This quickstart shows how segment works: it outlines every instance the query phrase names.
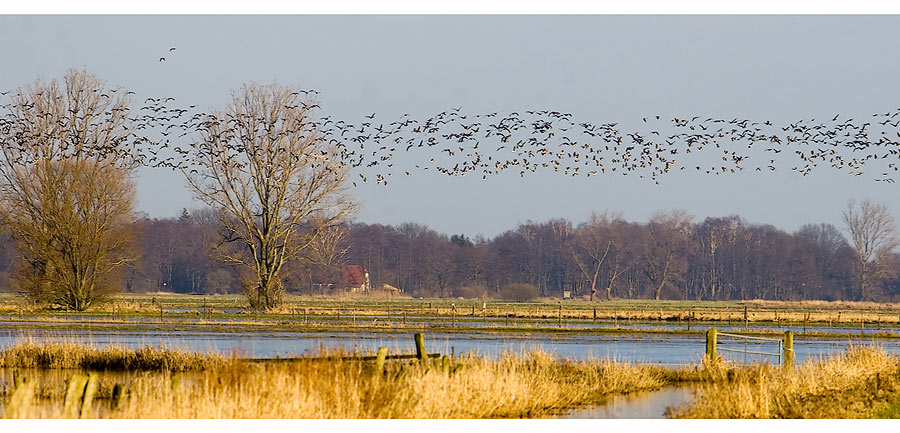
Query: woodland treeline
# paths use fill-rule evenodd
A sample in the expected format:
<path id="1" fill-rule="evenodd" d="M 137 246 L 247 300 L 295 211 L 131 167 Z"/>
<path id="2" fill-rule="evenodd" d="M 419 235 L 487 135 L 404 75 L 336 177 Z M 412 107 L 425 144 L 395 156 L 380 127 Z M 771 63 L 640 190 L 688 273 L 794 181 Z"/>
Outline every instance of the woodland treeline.
<path id="1" fill-rule="evenodd" d="M 447 236 L 416 222 L 397 225 L 354 223 L 338 226 L 331 235 L 330 258 L 295 263 L 285 272 L 286 291 L 305 294 L 339 294 L 347 288 L 342 286 L 340 268 L 344 265 L 363 265 L 369 273 L 372 287 L 393 286 L 414 297 L 561 297 L 566 290 L 574 297 L 590 297 L 593 285 L 594 299 L 623 298 L 713 300 L 756 299 L 787 300 L 900 300 L 900 279 L 897 272 L 900 257 L 892 252 L 881 257 L 879 269 L 866 293 L 860 292 L 858 254 L 842 229 L 830 224 L 806 224 L 792 234 L 769 225 L 751 224 L 737 215 L 694 222 L 682 211 L 656 213 L 648 223 L 629 222 L 613 214 L 597 214 L 579 225 L 565 219 L 524 223 L 491 239 L 457 234 Z M 241 293 L 241 269 L 228 265 L 209 255 L 210 245 L 219 242 L 221 229 L 211 210 L 183 211 L 179 218 L 140 218 L 132 223 L 140 258 L 120 276 L 126 293 L 164 290 L 185 293 Z M 0 265 L 4 275 L 15 265 L 14 245 L 5 241 Z M 510 286 L 527 287 L 518 293 L 503 292 Z"/>

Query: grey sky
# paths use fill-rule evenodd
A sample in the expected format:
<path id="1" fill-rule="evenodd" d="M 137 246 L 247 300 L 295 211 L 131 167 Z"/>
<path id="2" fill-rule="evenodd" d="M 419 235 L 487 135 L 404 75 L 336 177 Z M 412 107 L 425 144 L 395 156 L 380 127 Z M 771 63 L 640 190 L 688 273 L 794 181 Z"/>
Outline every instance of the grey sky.
<path id="1" fill-rule="evenodd" d="M 278 82 L 319 90 L 323 114 L 358 122 L 373 111 L 386 123 L 408 112 L 414 118 L 425 118 L 454 106 L 475 113 L 552 109 L 573 113 L 574 120 L 639 127 L 641 116 L 686 117 L 694 115 L 781 122 L 841 116 L 860 118 L 900 107 L 900 58 L 896 54 L 896 41 L 900 40 L 900 18 L 893 16 L 1 16 L 0 39 L 4 47 L 0 89 L 7 90 L 40 78 L 60 77 L 69 67 L 84 68 L 112 84 L 121 84 L 137 92 L 138 102 L 147 96 L 174 96 L 179 103 L 211 108 L 223 104 L 230 90 L 247 81 Z M 481 176 L 449 177 L 430 172 L 394 179 L 386 186 L 367 184 L 353 190 L 363 207 L 357 219 L 369 223 L 421 222 L 441 232 L 493 236 L 524 221 L 564 217 L 580 223 L 594 210 L 621 210 L 627 219 L 645 221 L 654 210 L 683 208 L 700 218 L 738 213 L 750 221 L 792 230 L 807 222 L 840 224 L 840 212 L 849 198 L 870 198 L 887 204 L 900 217 L 896 185 L 873 181 L 876 172 L 857 177 L 822 166 L 806 178 L 783 169 L 775 173 L 746 172 L 716 176 L 687 171 L 668 174 L 659 185 L 633 176 L 568 177 L 544 170 L 523 177 L 511 170 L 482 182 Z M 174 216 L 181 207 L 196 207 L 178 174 L 167 170 L 142 170 L 139 182 L 139 207 L 153 216 Z"/>

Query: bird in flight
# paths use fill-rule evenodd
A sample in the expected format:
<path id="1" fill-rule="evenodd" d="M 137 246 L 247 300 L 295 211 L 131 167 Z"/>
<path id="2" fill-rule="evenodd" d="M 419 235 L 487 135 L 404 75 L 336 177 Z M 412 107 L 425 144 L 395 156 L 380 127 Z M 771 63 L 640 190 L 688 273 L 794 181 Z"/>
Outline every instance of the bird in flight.
<path id="1" fill-rule="evenodd" d="M 167 51 L 172 52 L 176 50 L 176 47 L 172 47 Z"/>
<path id="2" fill-rule="evenodd" d="M 166 59 L 165 57 L 161 57 L 159 60 L 159 62 L 162 62 L 166 60 Z"/>

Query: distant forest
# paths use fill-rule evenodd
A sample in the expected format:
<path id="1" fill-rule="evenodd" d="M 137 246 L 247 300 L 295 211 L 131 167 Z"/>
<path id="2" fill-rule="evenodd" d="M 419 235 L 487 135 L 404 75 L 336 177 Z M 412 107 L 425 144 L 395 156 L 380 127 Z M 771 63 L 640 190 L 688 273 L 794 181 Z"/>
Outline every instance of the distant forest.
<path id="1" fill-rule="evenodd" d="M 352 223 L 334 228 L 318 245 L 311 246 L 313 261 L 293 263 L 284 279 L 287 292 L 306 294 L 338 294 L 347 289 L 341 282 L 341 269 L 347 265 L 361 265 L 367 270 L 373 289 L 387 284 L 413 297 L 562 297 L 565 291 L 573 297 L 592 297 L 596 300 L 621 298 L 711 300 L 767 299 L 772 300 L 857 300 L 900 301 L 900 256 L 893 252 L 882 255 L 878 272 L 871 272 L 870 288 L 864 292 L 858 281 L 859 254 L 840 228 L 827 224 L 807 224 L 792 234 L 769 225 L 750 224 L 737 215 L 694 222 L 684 211 L 658 212 L 646 223 L 629 222 L 613 214 L 596 214 L 578 226 L 565 219 L 524 223 L 491 239 L 455 234 L 449 236 L 412 222 L 397 226 Z M 217 221 L 212 210 L 183 211 L 180 217 L 159 219 L 142 217 L 133 222 L 139 261 L 120 275 L 124 292 L 170 291 L 185 293 L 241 293 L 241 276 L 237 268 L 227 266 L 210 255 L 210 245 L 222 241 Z M 15 291 L 9 274 L 17 264 L 15 246 L 7 237 L 0 252 L 0 277 L 5 287 Z M 534 293 L 503 293 L 507 287 L 529 287 Z"/>

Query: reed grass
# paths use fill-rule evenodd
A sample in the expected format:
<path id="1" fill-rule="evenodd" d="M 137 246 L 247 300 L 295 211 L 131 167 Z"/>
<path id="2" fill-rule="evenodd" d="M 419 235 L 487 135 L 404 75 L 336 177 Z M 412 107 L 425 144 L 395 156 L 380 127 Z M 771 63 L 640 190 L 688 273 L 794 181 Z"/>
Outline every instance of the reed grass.
<path id="1" fill-rule="evenodd" d="M 560 413 L 575 406 L 598 403 L 610 395 L 657 389 L 677 379 L 672 372 L 661 367 L 625 364 L 609 360 L 598 360 L 579 362 L 563 360 L 541 351 L 507 353 L 494 361 L 470 354 L 453 360 L 446 369 L 416 362 L 394 361 L 386 363 L 384 373 L 377 373 L 372 363 L 336 359 L 257 364 L 237 358 L 207 363 L 201 371 L 177 373 L 164 369 L 136 374 L 126 381 L 128 392 L 115 409 L 110 404 L 113 386 L 122 377 L 99 373 L 98 408 L 92 411 L 93 416 L 108 418 L 504 418 L 537 417 Z M 42 376 L 36 378 L 42 393 L 27 409 L 17 409 L 17 416 L 55 418 L 62 415 L 65 387 L 57 375 L 54 384 Z M 3 357 L 14 361 L 10 365 L 46 365 L 62 366 L 85 365 L 72 357 L 50 363 L 33 360 L 45 359 L 39 353 L 58 353 L 59 345 L 42 351 L 30 343 L 17 345 L 13 352 L 29 356 Z M 106 350 L 108 358 L 124 359 L 128 349 Z M 82 353 L 95 353 L 94 349 L 67 348 Z M 140 358 L 152 353 L 139 350 L 132 353 Z M 6 389 L 2 395 L 12 395 L 12 390 Z M 138 365 L 160 365 L 149 361 Z"/>
<path id="2" fill-rule="evenodd" d="M 92 306 L 87 311 L 79 314 L 125 316 L 158 317 L 161 308 L 185 308 L 192 311 L 177 314 L 182 316 L 209 314 L 235 318 L 248 315 L 264 315 L 268 320 L 300 315 L 307 309 L 311 315 L 342 317 L 369 315 L 387 317 L 438 315 L 449 321 L 454 314 L 457 318 L 482 316 L 482 306 L 486 306 L 486 316 L 493 321 L 502 320 L 508 315 L 512 319 L 558 319 L 561 313 L 561 320 L 646 321 L 683 322 L 687 321 L 722 322 L 744 322 L 744 307 L 748 308 L 747 320 L 751 323 L 784 323 L 858 326 L 862 323 L 894 326 L 900 323 L 900 304 L 835 301 L 691 301 L 617 300 L 597 302 L 574 300 L 541 299 L 532 302 L 516 303 L 499 300 L 461 299 L 381 299 L 325 297 L 287 295 L 281 307 L 263 312 L 245 310 L 240 313 L 220 313 L 223 309 L 246 308 L 246 300 L 239 295 L 190 295 L 168 293 L 122 294 L 111 297 L 109 302 Z M 0 313 L 18 315 L 63 315 L 59 310 L 50 310 L 49 306 L 31 303 L 24 298 L 10 294 L 0 294 Z"/>
<path id="3" fill-rule="evenodd" d="M 26 339 L 0 351 L 0 367 L 11 368 L 76 369 L 101 370 L 152 371 L 198 371 L 222 365 L 227 361 L 223 356 L 211 353 L 206 354 L 173 349 L 155 348 L 151 346 L 134 349 L 116 346 L 98 347 L 72 342 L 36 342 L 30 339 Z"/>
<path id="4" fill-rule="evenodd" d="M 149 348 L 134 350 L 118 347 L 98 348 L 72 343 L 39 343 L 24 341 L 0 352 L 0 376 L 10 374 L 10 368 L 44 368 L 49 370 L 23 370 L 37 390 L 35 398 L 7 413 L 19 417 L 59 418 L 63 412 L 67 375 L 61 368 L 104 370 L 99 372 L 99 384 L 92 416 L 106 418 L 509 418 L 550 416 L 578 406 L 599 404 L 610 396 L 657 389 L 683 382 L 697 383 L 698 396 L 690 406 L 674 410 L 669 416 L 681 418 L 863 418 L 900 416 L 900 358 L 872 347 L 851 347 L 848 351 L 790 369 L 769 365 L 738 366 L 720 360 L 674 370 L 651 365 L 622 363 L 606 359 L 583 361 L 562 360 L 539 350 L 505 353 L 498 359 L 487 359 L 471 353 L 452 360 L 446 367 L 415 361 L 389 361 L 380 373 L 372 363 L 341 359 L 338 353 L 327 353 L 333 358 L 259 364 L 234 357 Z M 12 380 L 2 380 L 0 407 L 13 400 Z M 115 407 L 111 403 L 115 384 L 122 383 L 127 389 Z"/>
<path id="5" fill-rule="evenodd" d="M 821 360 L 808 362 L 794 369 L 783 369 L 777 366 L 767 365 L 751 366 L 726 372 L 724 379 L 703 384 L 698 389 L 698 396 L 692 405 L 675 411 L 671 416 L 681 418 L 854 418 L 897 417 L 900 413 L 900 359 L 877 348 L 865 347 L 852 347 L 846 351 Z"/>

